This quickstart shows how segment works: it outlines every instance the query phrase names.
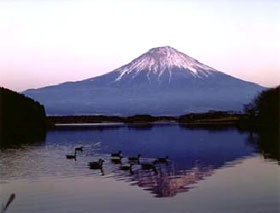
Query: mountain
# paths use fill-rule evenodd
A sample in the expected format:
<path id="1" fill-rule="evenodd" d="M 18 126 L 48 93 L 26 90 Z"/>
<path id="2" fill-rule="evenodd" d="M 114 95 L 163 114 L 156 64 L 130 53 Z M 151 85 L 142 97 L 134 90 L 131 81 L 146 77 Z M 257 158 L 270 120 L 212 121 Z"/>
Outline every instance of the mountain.
<path id="1" fill-rule="evenodd" d="M 127 115 L 137 114 L 170 115 L 178 115 L 190 112 L 204 112 L 210 110 L 241 110 L 244 104 L 248 103 L 264 88 L 254 83 L 249 82 L 233 77 L 201 63 L 195 59 L 168 46 L 151 49 L 129 63 L 104 75 L 76 82 L 68 82 L 53 86 L 46 87 L 38 89 L 31 89 L 24 92 L 24 94 L 44 104 L 48 114 L 103 114 L 110 115 L 114 114 Z"/>

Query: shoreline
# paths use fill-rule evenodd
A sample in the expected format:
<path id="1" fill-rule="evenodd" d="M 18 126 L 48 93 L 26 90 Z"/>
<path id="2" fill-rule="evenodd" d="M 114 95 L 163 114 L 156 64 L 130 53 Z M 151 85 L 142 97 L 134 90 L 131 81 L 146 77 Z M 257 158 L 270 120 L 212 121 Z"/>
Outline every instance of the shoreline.
<path id="1" fill-rule="evenodd" d="M 126 125 L 132 127 L 146 127 L 154 125 L 172 124 L 176 124 L 192 128 L 212 128 L 235 127 L 241 130 L 248 131 L 255 131 L 272 129 L 276 129 L 274 124 L 261 122 L 255 117 L 251 117 L 247 114 L 234 112 L 218 111 L 212 111 L 204 113 L 191 113 L 183 115 L 177 116 L 154 116 L 146 114 L 137 115 L 129 116 L 118 116 L 96 115 L 73 115 L 47 116 L 48 121 L 52 126 L 49 128 L 64 127 L 86 127 L 117 126 L 121 126 Z"/>

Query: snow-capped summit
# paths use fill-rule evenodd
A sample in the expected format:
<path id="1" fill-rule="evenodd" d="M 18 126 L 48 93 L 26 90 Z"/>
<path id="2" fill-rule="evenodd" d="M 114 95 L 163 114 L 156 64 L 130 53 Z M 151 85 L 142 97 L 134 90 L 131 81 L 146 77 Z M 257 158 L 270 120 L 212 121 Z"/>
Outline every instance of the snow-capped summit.
<path id="1" fill-rule="evenodd" d="M 141 114 L 164 115 L 179 115 L 191 112 L 204 112 L 210 110 L 242 110 L 243 105 L 248 103 L 264 88 L 254 83 L 244 81 L 221 72 L 201 63 L 195 59 L 168 46 L 151 49 L 137 58 L 133 60 L 128 64 L 101 76 L 75 82 L 68 82 L 61 84 L 38 89 L 25 91 L 24 94 L 42 103 L 45 107 L 48 114 L 100 114 L 111 115 L 115 114 L 126 115 Z"/>
<path id="2" fill-rule="evenodd" d="M 125 75 L 129 75 L 133 78 L 137 77 L 141 71 L 145 72 L 147 79 L 150 79 L 150 75 L 157 75 L 158 79 L 166 72 L 169 76 L 170 81 L 172 77 L 172 71 L 176 69 L 196 77 L 200 78 L 207 77 L 217 71 L 210 67 L 201 63 L 195 59 L 169 46 L 153 48 L 148 51 L 132 61 L 132 62 L 114 71 L 119 73 L 118 77 L 114 80 L 118 81 L 122 79 Z"/>

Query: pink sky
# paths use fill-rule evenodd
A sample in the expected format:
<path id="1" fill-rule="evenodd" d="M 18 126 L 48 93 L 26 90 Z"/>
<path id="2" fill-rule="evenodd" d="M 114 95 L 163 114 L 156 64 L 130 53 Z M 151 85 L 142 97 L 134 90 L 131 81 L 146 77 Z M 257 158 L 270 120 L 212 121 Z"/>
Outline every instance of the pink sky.
<path id="1" fill-rule="evenodd" d="M 37 88 L 67 81 L 74 81 L 92 77 L 106 73 L 127 63 L 136 57 L 154 47 L 169 45 L 209 66 L 236 77 L 270 87 L 280 85 L 280 12 L 280 1 L 257 1 L 250 0 L 244 1 L 194 1 L 146 0 L 142 1 L 132 0 L 105 0 L 101 1 L 53 0 L 1 0 L 0 5 L 0 85 L 15 90 L 20 91 L 31 88 Z"/>

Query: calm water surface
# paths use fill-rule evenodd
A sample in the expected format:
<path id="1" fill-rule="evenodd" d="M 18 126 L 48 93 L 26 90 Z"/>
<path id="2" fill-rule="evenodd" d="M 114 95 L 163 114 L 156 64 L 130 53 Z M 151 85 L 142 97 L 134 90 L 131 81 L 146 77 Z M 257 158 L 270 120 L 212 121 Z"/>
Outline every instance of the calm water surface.
<path id="1" fill-rule="evenodd" d="M 257 140 L 262 137 L 255 134 L 239 131 L 233 128 L 218 130 L 191 129 L 175 124 L 171 124 L 148 126 L 127 126 L 119 125 L 99 126 L 59 127 L 47 133 L 45 140 L 32 145 L 28 145 L 15 149 L 0 150 L 0 204 L 6 203 L 11 193 L 15 193 L 16 197 L 9 207 L 8 212 L 140 212 L 252 212 L 269 213 L 280 212 L 280 166 L 274 152 L 268 152 Z M 119 165 L 111 162 L 110 153 L 122 150 L 125 157 L 130 156 L 142 155 L 141 162 L 153 162 L 157 157 L 169 156 L 169 164 L 156 164 L 156 171 L 144 170 L 137 164 L 132 167 L 132 172 L 119 170 Z M 105 159 L 103 171 L 89 169 L 87 163 L 100 158 Z M 65 154 L 73 153 L 74 148 L 82 145 L 85 151 L 77 153 L 77 161 L 66 159 Z M 127 159 L 123 158 L 122 165 L 128 165 Z"/>

